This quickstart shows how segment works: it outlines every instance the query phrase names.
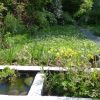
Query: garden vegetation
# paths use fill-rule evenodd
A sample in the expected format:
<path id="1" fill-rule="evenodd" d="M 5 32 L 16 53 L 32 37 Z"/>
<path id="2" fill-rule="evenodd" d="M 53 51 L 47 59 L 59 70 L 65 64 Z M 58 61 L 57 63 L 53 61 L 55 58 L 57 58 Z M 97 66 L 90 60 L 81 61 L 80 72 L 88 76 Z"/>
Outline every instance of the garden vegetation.
<path id="1" fill-rule="evenodd" d="M 44 88 L 44 95 L 58 96 L 58 95 L 60 96 L 75 97 L 93 98 L 96 98 L 94 99 L 99 100 L 100 98 L 100 71 L 95 70 L 93 71 L 88 67 L 89 68 L 85 67 L 87 68 L 83 67 L 85 68 L 81 67 L 83 68 L 74 67 L 73 69 L 71 68 L 66 71 L 68 72 L 61 72 L 57 74 L 58 73 L 51 73 L 47 74 L 46 72 L 46 78 Z"/>
<path id="2" fill-rule="evenodd" d="M 0 0 L 0 65 L 30 65 L 51 66 L 55 66 L 68 67 L 69 69 L 67 73 L 51 74 L 47 75 L 46 88 L 48 91 L 48 95 L 58 95 L 78 97 L 85 97 L 100 98 L 100 72 L 96 71 L 91 72 L 90 70 L 91 68 L 100 67 L 100 47 L 94 42 L 90 40 L 79 31 L 78 27 L 83 26 L 94 32 L 94 34 L 100 36 L 100 0 Z M 8 80 L 12 77 L 16 78 L 15 71 L 8 69 L 10 68 L 6 68 L 0 72 L 0 81 L 4 79 Z"/>
<path id="3" fill-rule="evenodd" d="M 47 0 L 0 0 L 0 64 L 11 64 L 32 65 L 36 65 L 65 66 L 74 66 L 72 65 L 79 66 L 86 66 L 90 64 L 88 59 L 92 59 L 94 55 L 100 53 L 100 50 L 95 43 L 89 40 L 83 35 L 79 31 L 75 25 L 78 24 L 78 25 L 82 25 L 84 24 L 89 26 L 90 28 L 90 25 L 94 25 L 96 31 L 97 29 L 96 25 L 97 26 L 99 27 L 99 19 L 100 15 L 99 11 L 100 7 L 99 4 L 99 0 Z M 99 30 L 95 33 L 99 34 Z M 95 64 L 95 66 L 98 66 L 98 64 Z"/>

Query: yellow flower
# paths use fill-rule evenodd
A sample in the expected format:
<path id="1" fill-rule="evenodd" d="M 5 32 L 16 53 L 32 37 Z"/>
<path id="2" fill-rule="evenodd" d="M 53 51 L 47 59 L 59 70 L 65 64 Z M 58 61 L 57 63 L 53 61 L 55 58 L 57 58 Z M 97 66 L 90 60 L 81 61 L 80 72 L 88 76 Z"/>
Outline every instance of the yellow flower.
<path id="1" fill-rule="evenodd" d="M 54 52 L 54 48 L 52 48 L 47 52 L 49 53 L 53 53 Z"/>
<path id="2" fill-rule="evenodd" d="M 69 48 L 67 49 L 65 54 L 67 55 L 65 56 L 72 56 L 78 54 L 76 52 Z"/>
<path id="3" fill-rule="evenodd" d="M 71 52 L 74 51 L 70 48 L 68 48 L 67 51 Z"/>
<path id="4" fill-rule="evenodd" d="M 60 57 L 60 53 L 58 51 L 56 54 L 57 58 L 59 58 Z"/>
<path id="5" fill-rule="evenodd" d="M 50 54 L 51 52 L 49 49 L 48 53 Z"/>
<path id="6" fill-rule="evenodd" d="M 51 48 L 50 51 L 53 52 L 54 50 L 54 48 Z"/>
<path id="7" fill-rule="evenodd" d="M 63 48 L 60 52 L 62 55 L 64 52 Z"/>

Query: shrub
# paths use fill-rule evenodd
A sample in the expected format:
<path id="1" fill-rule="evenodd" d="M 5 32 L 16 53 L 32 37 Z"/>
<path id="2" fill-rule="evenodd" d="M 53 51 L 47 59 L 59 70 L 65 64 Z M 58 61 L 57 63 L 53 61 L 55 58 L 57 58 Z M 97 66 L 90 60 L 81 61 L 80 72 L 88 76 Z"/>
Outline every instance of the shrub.
<path id="1" fill-rule="evenodd" d="M 29 31 L 30 35 L 34 35 L 38 32 L 39 28 L 37 25 L 33 25 L 28 28 L 28 33 Z"/>
<path id="2" fill-rule="evenodd" d="M 31 64 L 31 61 L 32 57 L 29 51 L 29 46 L 25 45 L 24 46 L 18 53 L 17 52 L 16 58 L 15 58 L 18 63 L 22 65 L 25 64 Z"/>
<path id="3" fill-rule="evenodd" d="M 0 2 L 4 4 L 7 9 L 8 12 L 13 12 L 15 7 L 16 1 L 17 0 L 0 0 Z M 4 14 L 5 15 L 7 12 L 4 13 Z"/>
<path id="4" fill-rule="evenodd" d="M 64 23 L 67 24 L 71 24 L 75 21 L 74 20 L 71 15 L 67 12 L 64 12 L 63 15 Z"/>
<path id="5" fill-rule="evenodd" d="M 4 26 L 5 24 L 4 28 L 5 26 L 5 31 L 6 31 L 10 32 L 14 34 L 15 33 L 21 33 L 24 29 L 24 27 L 21 20 L 15 18 L 14 15 L 13 15 L 9 13 L 8 13 L 5 18 L 4 21 Z"/>
<path id="6" fill-rule="evenodd" d="M 91 11 L 93 6 L 93 0 L 84 0 L 82 4 L 81 4 L 79 9 L 75 14 L 76 17 L 79 17 L 90 12 L 88 11 Z"/>
<path id="7" fill-rule="evenodd" d="M 43 27 L 48 25 L 48 21 L 46 17 L 46 13 L 45 12 L 37 11 L 34 13 L 35 17 L 36 23 L 38 26 Z"/>
<path id="8" fill-rule="evenodd" d="M 52 74 L 48 74 L 47 77 L 44 89 L 46 90 L 43 90 L 49 94 L 47 95 L 57 95 L 62 96 L 77 97 L 87 97 L 96 98 L 100 98 L 100 71 L 93 70 L 95 71 L 91 72 L 90 68 L 74 67 L 76 68 L 67 69 L 69 70 L 65 73 L 63 72 L 56 74 L 57 73 Z"/>
<path id="9" fill-rule="evenodd" d="M 0 81 L 13 81 L 13 77 L 14 79 L 16 77 L 15 70 L 10 69 L 9 67 L 5 67 L 0 73 Z"/>
<path id="10" fill-rule="evenodd" d="M 1 3 L 0 4 L 0 28 L 3 26 L 3 19 L 2 21 L 3 17 L 3 12 L 8 9 L 3 5 L 5 4 Z M 0 31 L 1 31 L 2 30 L 0 30 Z"/>
<path id="11" fill-rule="evenodd" d="M 57 19 L 60 19 L 61 18 L 63 13 L 62 8 L 61 0 L 53 0 L 54 13 Z"/>
<path id="12" fill-rule="evenodd" d="M 78 20 L 80 24 L 85 24 L 83 23 L 87 24 L 88 24 L 88 23 L 91 18 L 90 19 L 91 12 L 93 8 L 94 0 L 84 0 L 82 4 L 81 4 L 79 9 L 74 15 L 74 17 L 80 19 Z"/>
<path id="13" fill-rule="evenodd" d="M 5 8 L 3 3 L 0 3 L 0 15 L 2 11 L 3 12 L 5 10 L 7 10 L 6 7 Z"/>
<path id="14" fill-rule="evenodd" d="M 50 12 L 46 11 L 47 13 L 47 19 L 50 25 L 56 25 L 57 23 L 57 19 L 56 19 L 54 14 Z"/>
<path id="15" fill-rule="evenodd" d="M 9 38 L 10 33 L 8 31 L 5 35 L 4 32 L 3 33 L 1 29 L 0 38 L 0 45 L 1 43 L 0 48 L 4 48 L 2 49 L 7 48 L 11 47 L 10 46 L 8 43 L 7 38 Z"/>

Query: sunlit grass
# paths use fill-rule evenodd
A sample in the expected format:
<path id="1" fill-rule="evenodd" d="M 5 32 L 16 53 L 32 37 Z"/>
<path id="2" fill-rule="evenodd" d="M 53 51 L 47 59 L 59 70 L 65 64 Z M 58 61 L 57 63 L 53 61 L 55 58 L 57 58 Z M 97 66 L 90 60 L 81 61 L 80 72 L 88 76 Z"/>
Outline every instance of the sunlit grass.
<path id="1" fill-rule="evenodd" d="M 71 25 L 66 25 L 68 26 L 58 26 L 48 27 L 35 33 L 34 32 L 31 36 L 29 33 L 22 35 L 21 34 L 19 35 L 12 36 L 10 35 L 5 38 L 7 45 L 9 45 L 8 48 L 2 49 L 1 47 L 0 52 L 0 64 L 13 64 L 30 65 L 40 65 L 59 66 L 71 66 L 76 65 L 81 66 L 84 62 L 84 66 L 88 65 L 89 63 L 88 61 L 94 54 L 99 53 L 100 53 L 100 48 L 93 42 L 84 37 L 82 33 L 81 34 L 77 28 Z M 73 50 L 71 52 L 67 51 L 69 50 Z M 57 55 L 57 54 L 60 56 L 59 58 Z M 75 52 L 75 55 L 72 54 Z M 69 55 L 67 54 L 70 53 Z"/>

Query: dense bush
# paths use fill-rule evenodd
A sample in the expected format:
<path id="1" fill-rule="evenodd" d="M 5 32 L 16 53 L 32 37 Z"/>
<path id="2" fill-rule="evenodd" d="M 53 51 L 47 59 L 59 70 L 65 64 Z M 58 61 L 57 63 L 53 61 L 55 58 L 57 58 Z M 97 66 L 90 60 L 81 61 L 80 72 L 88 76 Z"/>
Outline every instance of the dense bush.
<path id="1" fill-rule="evenodd" d="M 93 6 L 93 0 L 84 0 L 82 4 L 81 3 L 79 10 L 75 13 L 76 14 L 74 15 L 79 17 L 85 14 L 89 13 L 89 10 L 90 12 Z"/>
<path id="2" fill-rule="evenodd" d="M 5 16 L 4 21 L 4 25 L 5 31 L 13 33 L 22 33 L 20 32 L 24 30 L 24 25 L 23 25 L 21 20 L 17 18 L 13 17 L 15 16 L 9 13 Z"/>
<path id="3" fill-rule="evenodd" d="M 5 6 L 4 8 L 4 3 L 0 3 L 0 28 L 3 26 L 3 21 L 2 20 L 3 16 L 3 12 L 6 10 L 7 10 Z M 0 31 L 1 31 L 2 30 L 0 30 Z"/>
<path id="4" fill-rule="evenodd" d="M 12 82 L 13 80 L 16 76 L 15 70 L 10 69 L 9 67 L 5 67 L 1 72 L 0 70 L 0 82 L 4 81 L 8 81 Z"/>
<path id="5" fill-rule="evenodd" d="M 15 25 L 16 21 L 17 20 L 20 24 L 19 19 L 28 27 L 36 25 L 40 27 L 44 27 L 48 25 L 70 23 L 72 24 L 73 22 L 73 18 L 74 18 L 80 21 L 81 23 L 83 19 L 83 22 L 93 21 L 95 23 L 99 23 L 99 7 L 99 0 L 16 0 L 0 0 L 0 26 L 3 26 L 5 24 L 7 28 L 6 27 L 6 32 L 7 30 L 11 30 L 10 32 L 16 33 L 16 29 L 17 30 L 13 25 Z M 9 20 L 9 17 L 11 17 L 10 22 L 6 20 Z M 10 27 L 8 24 L 8 23 L 12 24 Z M 8 14 L 9 11 L 11 15 Z M 93 10 L 92 8 L 93 6 Z"/>
<path id="6" fill-rule="evenodd" d="M 91 68 L 81 68 L 83 67 L 75 68 L 77 67 L 69 69 L 67 72 L 62 72 L 58 74 L 56 73 L 52 74 L 48 73 L 50 74 L 47 74 L 47 78 L 45 84 L 44 91 L 49 94 L 46 95 L 54 95 L 74 97 L 87 97 L 96 98 L 100 98 L 100 72 L 96 70 L 95 69 L 92 73 L 90 69 Z"/>
<path id="7" fill-rule="evenodd" d="M 64 12 L 63 15 L 64 24 L 70 24 L 74 23 L 74 19 L 73 18 L 68 12 Z"/>

